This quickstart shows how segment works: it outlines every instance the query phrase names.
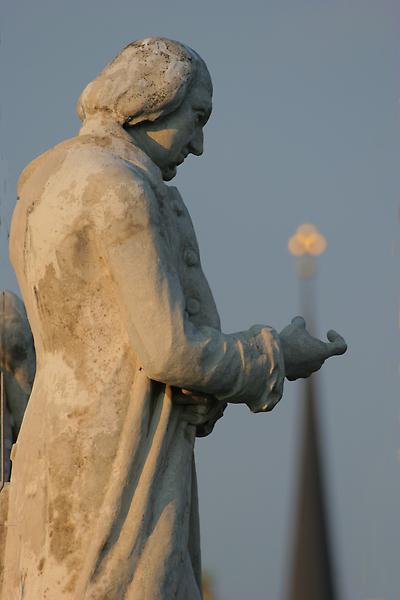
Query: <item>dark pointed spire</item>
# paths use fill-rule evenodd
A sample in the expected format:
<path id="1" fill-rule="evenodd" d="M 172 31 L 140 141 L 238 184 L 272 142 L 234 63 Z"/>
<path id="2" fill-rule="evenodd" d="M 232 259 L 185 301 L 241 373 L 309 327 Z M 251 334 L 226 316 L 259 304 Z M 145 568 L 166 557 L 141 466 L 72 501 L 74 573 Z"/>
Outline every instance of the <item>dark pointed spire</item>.
<path id="1" fill-rule="evenodd" d="M 304 393 L 304 406 L 299 475 L 294 540 L 292 548 L 292 563 L 289 571 L 290 577 L 288 588 L 287 600 L 337 600 L 328 527 L 323 475 L 319 437 L 315 382 L 313 377 L 306 379 L 303 385 Z"/>

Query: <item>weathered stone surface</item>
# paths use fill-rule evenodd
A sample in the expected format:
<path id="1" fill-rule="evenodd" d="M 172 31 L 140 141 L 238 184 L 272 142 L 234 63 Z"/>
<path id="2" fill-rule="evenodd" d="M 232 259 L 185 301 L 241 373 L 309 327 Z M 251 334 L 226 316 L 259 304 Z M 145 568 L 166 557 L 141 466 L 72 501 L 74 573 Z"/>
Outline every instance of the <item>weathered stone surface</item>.
<path id="1" fill-rule="evenodd" d="M 198 510 L 193 452 L 195 435 L 208 435 L 227 403 L 246 403 L 255 412 L 271 410 L 281 397 L 284 377 L 284 354 L 290 357 L 298 375 L 306 371 L 288 351 L 299 332 L 296 323 L 280 337 L 272 328 L 260 325 L 236 334 L 222 334 L 216 306 L 201 267 L 199 249 L 189 214 L 176 188 L 165 185 L 188 154 L 202 154 L 203 128 L 211 112 L 211 81 L 205 65 L 195 52 L 171 40 L 151 39 L 129 45 L 84 91 L 77 108 L 84 122 L 79 136 L 60 144 L 33 161 L 21 175 L 11 234 L 11 254 L 33 332 L 37 355 L 37 375 L 18 440 L 9 495 L 9 518 L 16 526 L 7 538 L 3 597 L 15 599 L 23 588 L 23 600 L 83 599 L 90 600 L 197 600 L 201 598 Z M 301 333 L 308 346 L 308 361 L 315 361 L 313 344 Z"/>

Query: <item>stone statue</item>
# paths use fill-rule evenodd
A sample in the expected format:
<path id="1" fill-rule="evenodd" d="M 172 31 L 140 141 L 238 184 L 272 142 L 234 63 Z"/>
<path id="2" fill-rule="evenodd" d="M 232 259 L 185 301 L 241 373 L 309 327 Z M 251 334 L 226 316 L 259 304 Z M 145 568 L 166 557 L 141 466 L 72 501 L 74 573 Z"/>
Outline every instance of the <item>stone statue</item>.
<path id="1" fill-rule="evenodd" d="M 3 290 L 0 294 L 0 370 L 3 376 L 4 423 L 0 435 L 0 442 L 2 446 L 4 465 L 3 481 L 0 487 L 0 591 L 2 586 L 6 528 L 8 503 L 8 483 L 10 476 L 10 453 L 12 444 L 16 442 L 27 403 L 29 398 L 35 373 L 35 354 L 33 340 L 24 305 L 20 298 L 11 292 Z M 5 437 L 1 439 L 2 433 Z"/>
<path id="2" fill-rule="evenodd" d="M 203 150 L 203 128 L 211 113 L 212 83 L 205 63 L 192 49 L 169 39 L 153 38 L 131 43 L 82 91 L 77 110 L 83 124 L 78 136 L 64 142 L 35 159 L 22 173 L 10 238 L 11 259 L 17 275 L 33 333 L 37 357 L 37 374 L 15 451 L 9 497 L 9 528 L 7 537 L 3 597 L 8 599 L 42 600 L 198 600 L 202 598 L 197 494 L 193 450 L 196 435 L 208 435 L 228 403 L 246 403 L 253 412 L 270 411 L 281 398 L 284 378 L 304 377 L 320 367 L 327 357 L 345 352 L 344 339 L 330 331 L 327 344 L 311 337 L 298 317 L 280 334 L 263 325 L 230 335 L 222 333 L 215 303 L 200 264 L 199 250 L 190 217 L 177 188 L 166 185 L 188 154 L 200 155 Z"/>
<path id="3" fill-rule="evenodd" d="M 35 354 L 33 340 L 24 305 L 20 298 L 10 291 L 2 291 L 0 295 L 0 370 L 4 375 L 5 417 L 4 429 L 5 437 L 4 445 L 5 455 L 5 481 L 8 481 L 10 472 L 10 463 L 9 458 L 12 443 L 16 441 L 20 428 L 33 383 L 35 372 Z"/>

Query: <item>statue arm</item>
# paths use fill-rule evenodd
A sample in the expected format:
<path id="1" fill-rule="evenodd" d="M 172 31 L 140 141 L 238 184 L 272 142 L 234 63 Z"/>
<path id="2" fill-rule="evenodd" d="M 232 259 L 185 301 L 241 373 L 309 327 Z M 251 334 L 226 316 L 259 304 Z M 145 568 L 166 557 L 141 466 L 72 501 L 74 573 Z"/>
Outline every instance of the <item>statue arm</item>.
<path id="1" fill-rule="evenodd" d="M 110 271 L 118 289 L 123 314 L 132 346 L 145 373 L 152 379 L 175 386 L 213 395 L 228 402 L 245 403 L 255 412 L 271 410 L 282 396 L 284 374 L 283 361 L 278 334 L 268 326 L 254 326 L 248 331 L 232 334 L 224 334 L 211 327 L 197 327 L 186 317 L 184 295 L 171 252 L 163 232 L 163 224 L 155 195 L 148 183 L 121 170 L 119 177 L 111 177 L 114 182 L 104 196 L 101 223 L 97 223 L 96 228 Z"/>

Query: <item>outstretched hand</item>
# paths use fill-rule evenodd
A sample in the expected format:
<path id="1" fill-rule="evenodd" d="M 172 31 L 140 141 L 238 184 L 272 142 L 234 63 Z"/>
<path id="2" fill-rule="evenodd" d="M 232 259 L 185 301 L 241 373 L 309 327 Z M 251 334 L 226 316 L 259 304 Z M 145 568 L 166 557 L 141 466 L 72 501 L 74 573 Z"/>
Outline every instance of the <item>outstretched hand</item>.
<path id="1" fill-rule="evenodd" d="M 285 371 L 287 379 L 292 380 L 308 377 L 314 372 L 320 369 L 327 358 L 345 353 L 347 349 L 347 345 L 343 337 L 333 330 L 327 332 L 328 343 L 311 336 L 306 329 L 306 323 L 302 317 L 297 316 L 279 333 L 285 364 Z"/>

